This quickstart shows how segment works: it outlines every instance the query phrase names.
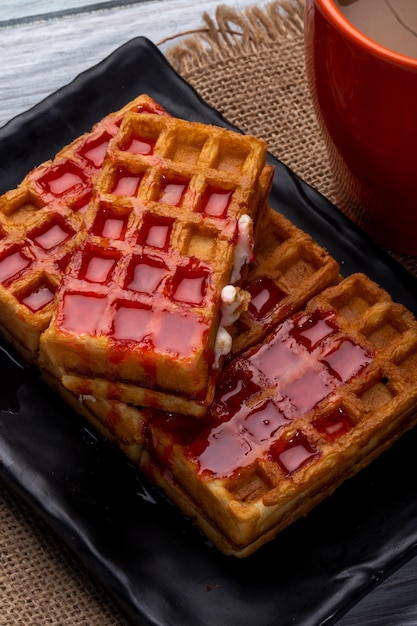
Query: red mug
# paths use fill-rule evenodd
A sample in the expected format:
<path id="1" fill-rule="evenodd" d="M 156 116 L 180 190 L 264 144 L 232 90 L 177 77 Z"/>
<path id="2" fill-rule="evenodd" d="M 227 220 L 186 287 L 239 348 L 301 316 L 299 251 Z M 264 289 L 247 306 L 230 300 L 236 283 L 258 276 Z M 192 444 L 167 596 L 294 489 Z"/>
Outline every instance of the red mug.
<path id="1" fill-rule="evenodd" d="M 337 203 L 341 210 L 362 226 L 372 238 L 384 247 L 404 253 L 417 255 L 417 59 L 396 53 L 368 38 L 352 25 L 332 0 L 305 0 L 304 28 L 307 78 L 316 112 L 328 150 L 336 187 Z"/>

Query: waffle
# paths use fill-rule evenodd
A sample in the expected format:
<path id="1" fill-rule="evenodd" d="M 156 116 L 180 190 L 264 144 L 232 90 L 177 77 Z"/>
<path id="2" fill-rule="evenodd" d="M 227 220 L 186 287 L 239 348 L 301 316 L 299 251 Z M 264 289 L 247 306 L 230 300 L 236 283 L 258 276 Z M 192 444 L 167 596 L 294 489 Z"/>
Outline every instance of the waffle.
<path id="1" fill-rule="evenodd" d="M 315 295 L 324 289 L 340 280 L 339 265 L 333 257 L 306 233 L 297 227 L 281 214 L 269 209 L 259 223 L 256 237 L 254 258 L 243 286 L 250 295 L 251 299 L 247 308 L 235 323 L 233 330 L 233 341 L 231 357 L 252 345 L 258 343 L 270 332 L 272 327 L 303 307 Z"/>
<path id="2" fill-rule="evenodd" d="M 92 181 L 101 167 L 109 140 L 118 132 L 123 118 L 128 111 L 165 116 L 169 115 L 148 96 L 140 96 L 120 110 L 107 116 L 88 133 L 84 134 L 60 151 L 53 160 L 43 163 L 28 174 L 18 187 L 0 196 L 0 331 L 21 355 L 32 362 L 37 360 L 40 335 L 49 324 L 54 306 L 54 296 L 73 252 L 78 244 L 78 233 L 83 226 L 85 213 L 92 191 Z"/>
<path id="3" fill-rule="evenodd" d="M 249 296 L 238 287 L 253 251 L 253 229 L 270 183 L 273 169 L 265 166 L 266 146 L 263 141 L 220 128 L 163 116 L 127 113 L 117 135 L 109 144 L 102 170 L 94 182 L 95 190 L 84 221 L 85 227 L 57 293 L 55 312 L 51 323 L 42 336 L 42 346 L 66 387 L 73 392 L 199 416 L 204 414 L 213 397 L 215 383 L 223 357 L 232 347 L 228 330 L 247 303 Z"/>
<path id="4" fill-rule="evenodd" d="M 417 321 L 402 305 L 394 303 L 386 292 L 362 274 L 355 274 L 311 299 L 305 309 L 279 324 L 263 342 L 241 354 L 223 370 L 210 414 L 201 421 L 161 412 L 148 423 L 147 446 L 141 457 L 141 470 L 192 518 L 222 552 L 240 557 L 249 555 L 328 496 L 346 479 L 364 467 L 416 423 L 417 381 Z"/>

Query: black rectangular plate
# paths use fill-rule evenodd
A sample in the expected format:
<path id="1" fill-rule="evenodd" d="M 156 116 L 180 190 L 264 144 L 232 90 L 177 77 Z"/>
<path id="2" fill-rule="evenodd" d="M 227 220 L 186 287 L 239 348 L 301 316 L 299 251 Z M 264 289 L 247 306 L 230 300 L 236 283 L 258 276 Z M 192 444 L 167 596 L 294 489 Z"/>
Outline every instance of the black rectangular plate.
<path id="1" fill-rule="evenodd" d="M 293 624 L 309 626 L 332 623 L 382 578 L 414 554 L 417 543 L 417 477 L 410 467 L 417 443 L 417 432 L 407 434 L 370 467 L 343 485 L 336 494 L 319 505 L 308 517 L 297 522 L 254 555 L 242 561 L 219 554 L 177 509 L 150 487 L 114 447 L 97 436 L 40 380 L 37 371 L 17 361 L 5 343 L 0 344 L 1 389 L 0 394 L 0 468 L 3 476 L 74 550 L 142 625 L 173 626 L 210 626 L 224 624 L 268 626 Z M 122 46 L 100 64 L 79 76 L 76 80 L 0 129 L 0 194 L 19 183 L 26 173 L 90 127 L 106 114 L 117 109 L 141 93 L 147 93 L 177 117 L 231 127 L 217 112 L 205 104 L 191 87 L 178 76 L 151 41 L 139 37 Z M 338 210 L 280 162 L 270 157 L 276 169 L 270 204 L 310 234 L 338 259 L 345 275 L 362 270 L 388 290 L 398 300 L 417 313 L 417 281 L 371 241 Z"/>

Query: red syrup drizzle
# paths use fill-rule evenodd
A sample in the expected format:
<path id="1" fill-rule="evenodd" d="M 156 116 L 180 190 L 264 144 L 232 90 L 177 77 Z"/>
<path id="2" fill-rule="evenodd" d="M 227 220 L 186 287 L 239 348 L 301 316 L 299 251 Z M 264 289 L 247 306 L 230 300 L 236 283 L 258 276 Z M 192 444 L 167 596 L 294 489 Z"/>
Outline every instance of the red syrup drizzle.
<path id="1" fill-rule="evenodd" d="M 204 300 L 206 293 L 209 274 L 207 269 L 191 263 L 189 267 L 183 267 L 178 269 L 173 279 L 172 290 L 172 297 L 174 301 L 181 302 L 192 305 L 201 306 Z"/>
<path id="2" fill-rule="evenodd" d="M 154 333 L 153 342 L 156 350 L 162 353 L 168 353 L 176 355 L 180 358 L 189 358 L 200 346 L 205 344 L 208 333 L 208 326 L 201 317 L 191 312 L 175 312 L 167 311 L 162 313 L 161 325 L 158 333 Z"/>
<path id="3" fill-rule="evenodd" d="M 70 260 L 72 256 L 71 252 L 70 254 L 67 254 L 62 257 L 55 260 L 55 263 L 59 270 L 61 274 L 66 272 L 66 269 Z"/>
<path id="4" fill-rule="evenodd" d="M 110 256 L 99 255 L 98 253 L 94 253 L 91 250 L 89 254 L 84 254 L 82 268 L 79 277 L 93 283 L 110 284 L 112 274 L 116 266 L 118 259 Z"/>
<path id="5" fill-rule="evenodd" d="M 363 360 L 363 348 L 354 344 L 349 338 L 342 340 L 330 350 L 322 361 L 336 379 L 343 383 L 356 374 L 359 365 Z"/>
<path id="6" fill-rule="evenodd" d="M 51 220 L 51 221 L 44 224 L 34 231 L 28 234 L 28 237 L 33 240 L 36 244 L 44 250 L 48 251 L 62 244 L 74 234 L 72 230 L 68 229 L 65 225 L 61 225 L 58 221 L 55 222 Z"/>
<path id="7" fill-rule="evenodd" d="M 95 169 L 99 169 L 102 166 L 107 149 L 111 137 L 107 132 L 97 139 L 91 139 L 86 141 L 79 151 L 80 156 L 90 163 Z"/>
<path id="8" fill-rule="evenodd" d="M 121 149 L 134 154 L 145 155 L 151 155 L 153 152 L 154 146 L 156 142 L 154 139 L 148 138 L 138 138 L 132 137 L 130 142 Z"/>
<path id="9" fill-rule="evenodd" d="M 335 314 L 332 312 L 315 311 L 309 316 L 302 315 L 295 318 L 293 327 L 289 332 L 291 336 L 295 338 L 297 342 L 304 346 L 308 352 L 313 352 L 315 348 L 319 346 L 329 337 L 339 331 L 339 327 L 337 323 Z"/>
<path id="10" fill-rule="evenodd" d="M 168 250 L 173 225 L 175 220 L 171 218 L 158 217 L 150 214 L 145 215 L 143 223 L 138 236 L 138 244 L 145 245 L 162 250 Z"/>
<path id="11" fill-rule="evenodd" d="M 128 271 L 125 287 L 134 291 L 151 295 L 155 293 L 168 272 L 168 269 L 162 259 L 156 257 L 144 256 L 134 257 Z"/>
<path id="12" fill-rule="evenodd" d="M 318 452 L 314 446 L 313 447 L 303 433 L 297 431 L 292 437 L 288 439 L 284 437 L 280 438 L 271 448 L 268 455 L 270 459 L 278 463 L 284 473 L 288 476 L 292 474 L 313 458 L 318 456 Z"/>
<path id="13" fill-rule="evenodd" d="M 196 277 L 183 277 L 178 283 L 173 295 L 174 300 L 190 304 L 201 305 L 204 300 L 206 276 L 198 276 Z"/>
<path id="14" fill-rule="evenodd" d="M 315 428 L 330 441 L 334 441 L 336 440 L 348 432 L 353 426 L 353 422 L 342 406 L 336 409 L 319 417 L 314 423 Z"/>
<path id="15" fill-rule="evenodd" d="M 125 236 L 127 229 L 128 215 L 120 215 L 102 207 L 96 216 L 92 230 L 93 235 L 115 240 L 123 240 Z"/>
<path id="16" fill-rule="evenodd" d="M 140 343 L 144 343 L 145 348 L 149 344 L 149 340 L 152 332 L 152 325 L 153 313 L 152 308 L 138 305 L 134 306 L 130 303 L 120 303 L 114 317 L 112 333 L 112 337 L 117 340 Z"/>
<path id="17" fill-rule="evenodd" d="M 21 249 L 14 247 L 0 258 L 0 283 L 5 285 L 9 284 L 20 275 L 26 269 L 30 266 L 31 262 Z"/>
<path id="18" fill-rule="evenodd" d="M 218 385 L 215 399 L 211 410 L 212 416 L 224 422 L 236 409 L 244 404 L 245 400 L 259 392 L 261 388 L 253 379 L 251 372 L 243 370 L 239 366 L 239 362 L 237 362 L 237 366 L 228 368 L 228 375 L 221 378 Z"/>
<path id="19" fill-rule="evenodd" d="M 191 312 L 157 311 L 150 307 L 125 302 L 120 303 L 115 315 L 111 334 L 112 338 L 119 341 L 128 342 L 131 347 L 136 343 L 144 350 L 170 354 L 182 358 L 188 358 L 203 342 L 208 331 L 207 326 L 200 317 Z"/>
<path id="20" fill-rule="evenodd" d="M 141 114 L 151 114 L 163 116 L 171 117 L 169 113 L 159 105 L 155 102 L 149 102 L 145 104 L 140 104 L 136 105 L 130 109 L 131 112 Z M 122 114 L 119 118 L 115 119 L 114 123 L 118 127 L 120 127 L 123 121 L 125 116 Z"/>
<path id="21" fill-rule="evenodd" d="M 255 320 L 260 320 L 264 318 L 274 309 L 277 304 L 285 298 L 288 295 L 282 290 L 269 277 L 262 276 L 244 287 L 251 294 L 251 299 L 248 308 L 248 315 Z"/>
<path id="22" fill-rule="evenodd" d="M 155 102 L 149 102 L 146 104 L 140 104 L 135 107 L 134 111 L 137 113 L 143 113 L 147 114 L 147 113 L 164 116 L 170 116 L 168 112 Z"/>
<path id="23" fill-rule="evenodd" d="M 157 201 L 162 204 L 166 204 L 172 206 L 179 206 L 187 186 L 187 182 L 181 181 L 170 181 L 163 176 L 160 195 Z"/>
<path id="24" fill-rule="evenodd" d="M 246 430 L 255 441 L 264 442 L 264 441 L 268 442 L 283 425 L 287 423 L 285 416 L 279 410 L 272 400 L 267 400 L 258 405 L 256 405 L 244 420 L 244 427 Z"/>
<path id="25" fill-rule="evenodd" d="M 131 197 L 135 197 L 137 194 L 139 186 L 141 179 L 141 175 L 127 172 L 120 170 L 117 174 L 111 192 L 113 195 Z"/>
<path id="26" fill-rule="evenodd" d="M 45 193 L 51 194 L 55 197 L 61 197 L 71 193 L 79 193 L 87 184 L 86 178 L 82 170 L 74 164 L 69 162 L 66 162 L 49 168 L 43 176 L 37 180 L 39 184 Z"/>
<path id="27" fill-rule="evenodd" d="M 80 214 L 81 215 L 85 213 L 89 205 L 89 203 L 91 198 L 91 194 L 89 191 L 88 193 L 79 198 L 72 204 L 71 209 L 72 211 Z"/>
<path id="28" fill-rule="evenodd" d="M 64 295 L 62 307 L 61 327 L 66 331 L 81 335 L 85 334 L 92 335 L 96 335 L 104 318 L 107 302 L 106 298 L 88 294 L 68 293 Z"/>
<path id="29" fill-rule="evenodd" d="M 280 464 L 285 472 L 291 473 L 317 454 L 314 447 L 301 432 L 292 440 L 284 439 L 277 443 L 284 425 L 312 410 L 343 382 L 360 373 L 372 361 L 373 355 L 347 337 L 341 340 L 335 314 L 331 312 L 316 311 L 309 316 L 299 315 L 287 320 L 278 327 L 267 343 L 240 356 L 225 369 L 220 381 L 211 413 L 211 425 L 202 424 L 202 429 L 185 448 L 185 455 L 198 466 L 198 473 L 203 476 L 232 476 L 241 468 L 249 465 L 258 458 L 273 458 Z M 261 400 L 260 391 L 266 388 L 273 392 L 272 399 Z"/>
<path id="30" fill-rule="evenodd" d="M 206 191 L 203 197 L 201 207 L 202 212 L 211 217 L 224 218 L 227 214 L 227 210 L 229 206 L 233 192 L 218 188 L 213 188 L 209 187 Z"/>

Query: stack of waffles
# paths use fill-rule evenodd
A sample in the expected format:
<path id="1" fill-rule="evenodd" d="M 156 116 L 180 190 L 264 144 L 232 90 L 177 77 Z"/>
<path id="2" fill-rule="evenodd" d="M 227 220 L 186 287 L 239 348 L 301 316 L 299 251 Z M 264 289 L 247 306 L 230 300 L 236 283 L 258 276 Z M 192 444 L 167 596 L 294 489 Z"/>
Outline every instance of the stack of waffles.
<path id="1" fill-rule="evenodd" d="M 231 352 L 232 338 L 228 329 L 247 305 L 248 295 L 240 286 L 253 251 L 254 232 L 270 186 L 272 171 L 266 164 L 266 145 L 259 140 L 221 129 L 161 115 L 126 113 L 118 134 L 109 145 L 100 174 L 95 178 L 94 191 L 74 253 L 58 290 L 52 322 L 42 336 L 41 349 L 60 372 L 65 386 L 75 392 L 114 399 L 137 405 L 177 411 L 195 416 L 203 416 L 213 399 L 216 379 L 224 356 Z"/>
<path id="2" fill-rule="evenodd" d="M 44 377 L 69 403 L 123 450 L 142 472 L 191 518 L 223 553 L 245 558 L 317 504 L 389 446 L 417 421 L 417 320 L 404 306 L 393 302 L 389 294 L 361 273 L 342 279 L 337 262 L 307 234 L 267 206 L 272 170 L 266 163 L 266 146 L 262 141 L 219 128 L 172 118 L 150 98 L 142 96 L 119 111 L 111 114 L 45 164 L 32 171 L 18 187 L 0 198 L 0 321 L 2 333 L 25 358 L 39 365 Z"/>

